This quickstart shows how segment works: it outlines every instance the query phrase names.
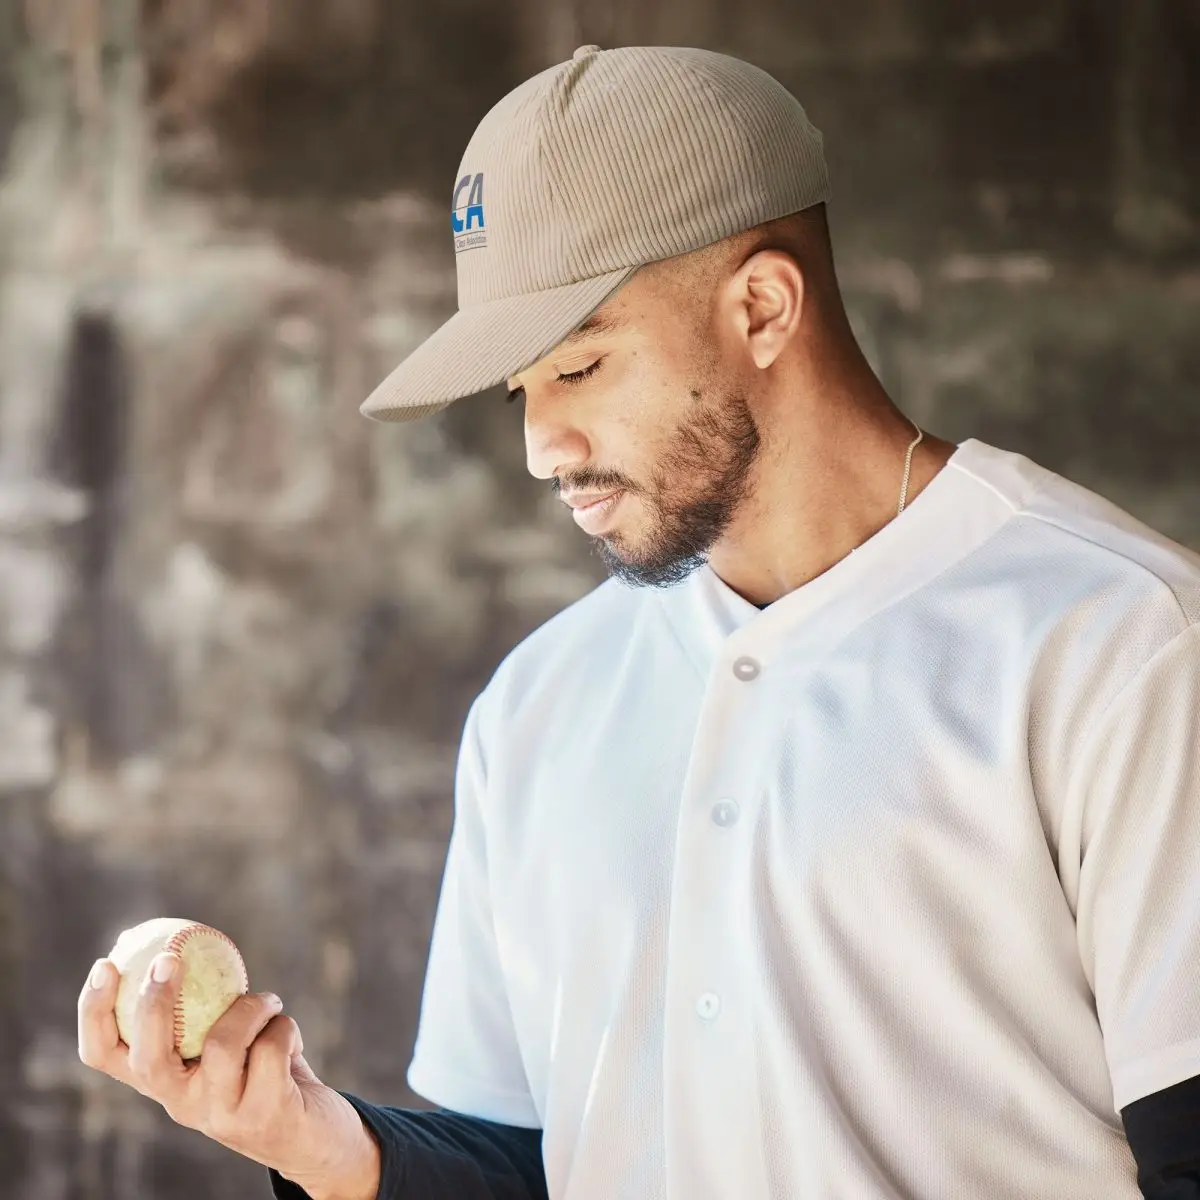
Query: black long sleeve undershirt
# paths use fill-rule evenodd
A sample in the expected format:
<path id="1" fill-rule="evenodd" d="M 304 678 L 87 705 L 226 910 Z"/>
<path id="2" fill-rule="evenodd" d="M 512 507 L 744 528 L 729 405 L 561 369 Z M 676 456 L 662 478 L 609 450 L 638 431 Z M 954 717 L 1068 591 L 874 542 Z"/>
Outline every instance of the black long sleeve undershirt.
<path id="1" fill-rule="evenodd" d="M 1133 1102 L 1121 1110 L 1125 1133 L 1138 1166 L 1138 1184 L 1147 1200 L 1200 1200 L 1200 1075 Z"/>
<path id="2" fill-rule="evenodd" d="M 548 1200 L 541 1153 L 542 1130 L 509 1126 L 440 1109 L 416 1110 L 373 1105 L 349 1093 L 344 1093 L 379 1141 L 383 1169 L 377 1200 Z M 1126 1135 L 1138 1167 L 1137 1180 L 1145 1200 L 1200 1200 L 1200 1075 L 1131 1103 L 1121 1111 Z M 307 1200 L 306 1193 L 271 1170 L 270 1179 L 276 1200 Z"/>
<path id="3" fill-rule="evenodd" d="M 541 1150 L 542 1131 L 500 1124 L 444 1110 L 417 1110 L 374 1105 L 343 1091 L 375 1136 L 381 1148 L 382 1174 L 377 1200 L 548 1200 Z M 272 1170 L 269 1176 L 276 1200 L 305 1200 L 307 1193 Z"/>

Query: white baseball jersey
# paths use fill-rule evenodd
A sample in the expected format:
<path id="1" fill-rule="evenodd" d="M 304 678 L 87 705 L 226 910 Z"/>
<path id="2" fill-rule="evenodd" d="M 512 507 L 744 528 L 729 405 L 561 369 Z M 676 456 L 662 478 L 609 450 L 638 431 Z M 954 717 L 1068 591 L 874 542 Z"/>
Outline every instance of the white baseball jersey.
<path id="1" fill-rule="evenodd" d="M 612 578 L 544 624 L 509 654 L 469 710 L 459 757 L 454 819 L 409 1084 L 435 1104 L 496 1121 L 544 1129 L 543 1152 L 551 1200 L 1032 1200 L 1137 1200 L 1136 1170 L 1118 1111 L 1133 1100 L 1200 1073 L 1200 558 L 1101 498 L 1020 455 L 968 439 L 903 513 L 830 570 L 760 611 L 705 567 L 669 589 L 632 588 Z"/>

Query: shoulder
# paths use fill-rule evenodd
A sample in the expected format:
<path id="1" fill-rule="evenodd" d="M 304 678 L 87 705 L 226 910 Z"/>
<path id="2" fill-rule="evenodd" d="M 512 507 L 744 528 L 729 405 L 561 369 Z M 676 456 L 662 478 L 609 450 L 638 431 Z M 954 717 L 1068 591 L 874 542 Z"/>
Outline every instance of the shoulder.
<path id="1" fill-rule="evenodd" d="M 1188 648 L 1200 626 L 1200 555 L 1158 531 L 1106 497 L 1021 455 L 975 442 L 960 466 L 1012 512 L 984 547 L 972 580 L 1003 592 L 1003 620 L 1029 652 L 1022 667 L 1030 672 L 1030 721 L 1048 779 L 1068 766 L 1116 699 L 1158 662 L 1174 662 L 1173 648 Z"/>
<path id="2" fill-rule="evenodd" d="M 1200 554 L 1151 526 L 1106 497 L 1022 455 L 973 441 L 958 467 L 1007 505 L 1013 516 L 1001 530 L 998 548 L 1006 555 L 1013 572 L 1029 571 L 1026 581 L 1032 591 L 1043 590 L 1052 608 L 1059 605 L 1075 620 L 1086 613 L 1103 622 L 1117 619 L 1123 611 L 1130 622 L 1141 625 L 1159 645 L 1200 620 Z"/>

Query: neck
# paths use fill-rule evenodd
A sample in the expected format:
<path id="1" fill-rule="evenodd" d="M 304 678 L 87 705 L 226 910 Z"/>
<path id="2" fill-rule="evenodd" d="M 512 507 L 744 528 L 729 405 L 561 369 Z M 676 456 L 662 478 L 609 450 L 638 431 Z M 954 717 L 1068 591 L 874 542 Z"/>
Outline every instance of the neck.
<path id="1" fill-rule="evenodd" d="M 732 589 L 760 608 L 818 577 L 896 518 L 908 449 L 919 429 L 891 402 L 875 380 L 873 393 L 831 404 L 829 395 L 812 407 L 778 404 L 757 416 L 763 443 L 753 471 L 751 494 L 709 557 L 710 568 Z M 916 499 L 957 448 L 955 444 L 924 434 L 913 452 L 905 507 Z"/>

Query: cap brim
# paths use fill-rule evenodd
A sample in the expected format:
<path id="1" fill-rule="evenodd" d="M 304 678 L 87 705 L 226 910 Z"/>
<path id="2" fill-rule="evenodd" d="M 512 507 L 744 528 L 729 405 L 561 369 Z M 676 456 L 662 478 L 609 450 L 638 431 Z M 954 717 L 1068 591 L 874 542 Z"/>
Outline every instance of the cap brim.
<path id="1" fill-rule="evenodd" d="M 634 266 L 551 289 L 479 303 L 456 313 L 405 358 L 359 407 L 363 415 L 379 421 L 400 422 L 431 415 L 459 399 L 494 386 L 541 359 L 607 299 L 637 270 Z"/>

